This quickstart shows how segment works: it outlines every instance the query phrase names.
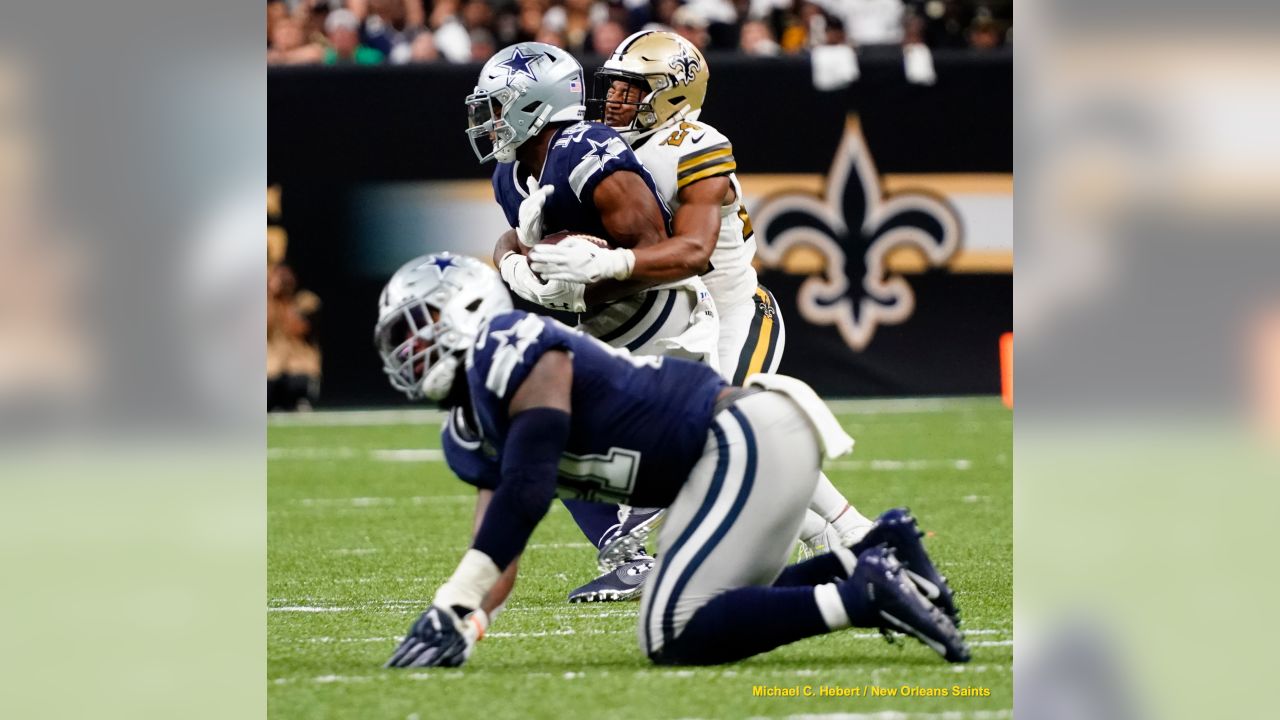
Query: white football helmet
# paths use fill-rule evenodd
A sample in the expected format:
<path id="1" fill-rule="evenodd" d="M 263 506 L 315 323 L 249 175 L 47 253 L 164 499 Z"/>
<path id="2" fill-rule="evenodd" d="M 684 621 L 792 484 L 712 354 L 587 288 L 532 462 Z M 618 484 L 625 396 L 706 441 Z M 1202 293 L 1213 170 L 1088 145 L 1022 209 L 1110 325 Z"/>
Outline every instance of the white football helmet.
<path id="1" fill-rule="evenodd" d="M 478 260 L 445 252 L 418 257 L 402 266 L 390 279 L 381 294 L 374 338 L 391 385 L 411 399 L 441 400 L 449 395 L 464 353 L 473 344 L 483 321 L 513 308 L 509 293 L 496 271 Z"/>
<path id="2" fill-rule="evenodd" d="M 548 123 L 581 121 L 585 116 L 583 68 L 567 51 L 543 43 L 524 42 L 500 50 L 482 66 L 475 90 L 466 99 L 468 115 L 468 135 L 474 152 L 482 164 L 496 158 L 500 163 L 515 160 L 516 149 L 528 139 L 537 135 Z M 492 143 L 487 153 L 478 142 Z"/>

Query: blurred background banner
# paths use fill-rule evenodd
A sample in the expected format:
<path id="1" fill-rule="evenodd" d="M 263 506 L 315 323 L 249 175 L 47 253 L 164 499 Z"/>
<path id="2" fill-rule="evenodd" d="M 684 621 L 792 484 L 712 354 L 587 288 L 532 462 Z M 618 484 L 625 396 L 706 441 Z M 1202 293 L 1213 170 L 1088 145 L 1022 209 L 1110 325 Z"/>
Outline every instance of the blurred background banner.
<path id="1" fill-rule="evenodd" d="M 760 59 L 728 54 L 708 56 L 712 76 L 704 118 L 732 139 L 745 197 L 755 225 L 761 281 L 774 292 L 786 322 L 787 348 L 781 371 L 803 378 L 825 395 L 994 394 L 1000 392 L 999 337 L 1012 329 L 1012 51 L 936 50 L 931 83 L 909 79 L 902 51 L 860 50 L 857 80 L 835 89 L 820 90 L 822 68 L 808 57 Z M 324 389 L 316 403 L 325 407 L 402 403 L 383 381 L 370 340 L 380 286 L 406 258 L 444 249 L 488 258 L 497 237 L 507 226 L 487 180 L 493 166 L 478 165 L 464 136 L 463 99 L 473 86 L 480 65 L 438 63 L 400 67 L 271 67 L 268 72 L 268 170 L 274 229 L 283 255 L 308 289 L 327 301 L 314 335 L 323 356 Z M 831 217 L 809 217 L 798 211 L 797 198 L 825 198 Z"/>

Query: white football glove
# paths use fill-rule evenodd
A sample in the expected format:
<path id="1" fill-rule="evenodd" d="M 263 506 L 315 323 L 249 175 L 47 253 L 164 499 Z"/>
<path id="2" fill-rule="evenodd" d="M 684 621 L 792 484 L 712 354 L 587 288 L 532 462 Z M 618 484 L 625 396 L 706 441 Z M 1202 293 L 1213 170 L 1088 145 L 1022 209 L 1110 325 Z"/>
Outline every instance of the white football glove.
<path id="1" fill-rule="evenodd" d="M 518 221 L 517 233 L 518 241 L 526 247 L 533 247 L 543 236 L 542 210 L 547 198 L 553 193 L 554 187 L 550 185 L 539 187 L 537 180 L 531 176 L 527 179 L 528 197 L 521 202 L 518 211 Z"/>
<path id="2" fill-rule="evenodd" d="M 583 312 L 587 308 L 584 299 L 585 285 L 557 280 L 542 281 L 534 274 L 526 258 L 513 251 L 503 257 L 500 267 L 502 278 L 519 297 L 550 309 L 571 312 Z"/>
<path id="3" fill-rule="evenodd" d="M 623 248 L 613 249 L 601 248 L 589 241 L 569 236 L 557 245 L 539 245 L 530 251 L 529 264 L 532 270 L 550 281 L 561 281 L 590 284 L 605 279 L 626 280 L 632 275 L 636 257 L 631 250 Z"/>

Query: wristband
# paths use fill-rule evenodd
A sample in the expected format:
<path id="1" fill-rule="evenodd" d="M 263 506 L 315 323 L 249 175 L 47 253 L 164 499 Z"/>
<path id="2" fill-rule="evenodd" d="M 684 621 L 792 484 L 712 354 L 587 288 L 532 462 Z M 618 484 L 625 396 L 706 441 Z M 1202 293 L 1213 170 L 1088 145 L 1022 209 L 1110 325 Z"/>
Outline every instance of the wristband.
<path id="1" fill-rule="evenodd" d="M 433 604 L 444 607 L 461 606 L 470 609 L 479 608 L 485 595 L 497 582 L 503 572 L 487 554 L 473 548 L 467 550 L 457 568 L 448 581 L 437 590 Z"/>

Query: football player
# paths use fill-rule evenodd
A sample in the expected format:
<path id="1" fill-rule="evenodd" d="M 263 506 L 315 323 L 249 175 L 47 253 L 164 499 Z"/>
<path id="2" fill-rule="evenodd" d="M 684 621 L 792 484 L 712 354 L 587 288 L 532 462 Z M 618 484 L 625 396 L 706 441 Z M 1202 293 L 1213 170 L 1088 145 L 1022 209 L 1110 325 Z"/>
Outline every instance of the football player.
<path id="1" fill-rule="evenodd" d="M 396 388 L 414 388 L 463 417 L 498 457 L 497 472 L 479 484 L 476 530 L 471 546 L 387 662 L 390 667 L 458 666 L 465 662 L 489 622 L 481 606 L 514 566 L 556 494 L 669 509 L 660 536 L 662 549 L 641 604 L 637 639 L 651 661 L 662 664 L 711 664 L 737 661 L 801 639 L 853 626 L 909 633 L 953 663 L 969 660 L 968 647 L 950 618 L 923 595 L 902 567 L 937 578 L 909 515 L 881 524 L 859 544 L 786 566 L 823 460 L 847 453 L 853 443 L 812 390 L 796 379 L 759 374 L 734 387 L 707 365 L 668 357 L 636 357 L 547 317 L 512 310 L 509 294 L 497 274 L 478 260 L 438 253 L 413 260 L 395 273 L 382 293 L 375 337 L 387 373 Z"/>
<path id="2" fill-rule="evenodd" d="M 694 250 L 696 238 L 670 232 L 670 215 L 651 177 L 619 134 L 605 125 L 584 122 L 585 85 L 581 66 L 567 51 L 540 43 L 521 43 L 497 52 L 482 68 L 474 92 L 466 99 L 469 121 L 468 136 L 480 162 L 497 161 L 492 180 L 496 198 L 512 228 L 498 240 L 493 259 L 506 282 L 519 297 L 552 310 L 581 314 L 581 329 L 611 345 L 642 355 L 661 354 L 715 363 L 718 332 L 713 302 L 697 275 L 706 265 Z M 565 503 L 584 534 L 598 546 L 602 576 L 570 593 L 570 601 L 619 600 L 634 598 L 653 563 L 642 545 L 661 520 L 654 509 L 619 508 L 597 503 Z M 530 268 L 524 253 L 544 237 L 544 229 L 573 231 L 596 236 L 620 248 L 649 248 L 650 263 L 636 279 L 604 278 L 590 285 L 538 278 Z M 451 426 L 451 435 L 464 439 L 467 429 Z M 616 255 L 625 265 L 627 255 Z"/>
<path id="3" fill-rule="evenodd" d="M 784 321 L 771 293 L 759 283 L 751 262 L 757 249 L 750 218 L 744 206 L 731 141 L 714 127 L 699 120 L 709 79 L 708 64 L 697 48 L 679 35 L 665 31 L 640 31 L 623 40 L 595 75 L 592 96 L 588 103 L 588 118 L 600 119 L 619 132 L 651 175 L 663 200 L 674 212 L 673 226 L 691 255 L 685 266 L 699 272 L 720 314 L 719 367 L 725 378 L 737 384 L 756 372 L 776 372 L 785 348 Z M 623 277 L 611 269 L 628 263 L 631 279 L 671 279 L 669 274 L 648 275 L 652 268 L 667 269 L 663 257 L 650 248 L 611 251 L 570 240 L 557 246 L 541 246 L 531 252 L 532 268 L 547 278 L 591 284 L 603 277 Z M 873 525 L 822 475 L 802 530 L 801 556 L 808 557 L 835 544 L 852 545 Z M 617 256 L 633 253 L 635 263 Z"/>

